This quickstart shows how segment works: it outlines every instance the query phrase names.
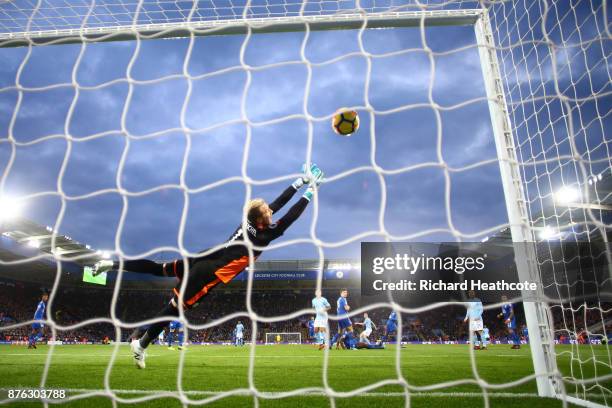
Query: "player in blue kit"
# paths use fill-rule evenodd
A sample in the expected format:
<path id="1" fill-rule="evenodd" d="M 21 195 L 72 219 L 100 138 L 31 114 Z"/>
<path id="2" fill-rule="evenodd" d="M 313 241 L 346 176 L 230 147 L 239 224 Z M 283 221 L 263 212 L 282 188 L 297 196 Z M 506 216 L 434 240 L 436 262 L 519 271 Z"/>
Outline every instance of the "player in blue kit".
<path id="1" fill-rule="evenodd" d="M 396 337 L 396 342 L 399 343 L 399 339 L 397 339 L 397 325 L 398 320 L 397 318 L 397 314 L 395 310 L 392 310 L 392 311 L 389 316 L 386 323 L 384 335 L 383 334 L 382 341 L 383 343 L 387 342 L 389 336 L 390 336 L 395 333 Z"/>
<path id="2" fill-rule="evenodd" d="M 244 344 L 244 327 L 241 321 L 238 321 L 238 322 L 235 328 L 235 346 L 243 346 Z"/>
<path id="3" fill-rule="evenodd" d="M 351 350 L 364 349 L 384 349 L 384 345 L 381 343 L 374 344 L 358 341 L 354 336 L 352 337 L 347 336 L 346 333 L 340 338 L 339 342 L 342 342 L 343 348 Z"/>
<path id="4" fill-rule="evenodd" d="M 315 332 L 314 321 L 314 317 L 311 316 L 311 317 L 308 321 L 307 325 L 308 329 L 308 335 L 311 342 L 316 344 L 315 339 Z"/>
<path id="5" fill-rule="evenodd" d="M 470 290 L 468 293 L 468 297 L 469 297 L 466 314 L 464 320 L 465 323 L 469 320 L 469 338 L 473 340 L 473 335 L 477 336 L 474 342 L 474 350 L 480 350 L 481 348 L 483 324 L 482 316 L 483 312 L 483 306 L 481 300 L 477 298 L 474 291 Z M 483 345 L 483 350 L 487 347 Z"/>
<path id="6" fill-rule="evenodd" d="M 526 343 L 529 343 L 529 334 L 528 329 L 526 325 L 523 325 L 522 332 L 524 339 Z"/>
<path id="7" fill-rule="evenodd" d="M 178 344 L 179 342 L 178 349 L 183 350 L 184 333 L 183 326 L 181 322 L 175 320 L 170 323 L 169 328 L 169 332 L 167 337 L 168 345 L 168 349 L 174 350 L 173 344 L 174 340 L 174 335 L 176 334 L 178 338 Z"/>
<path id="8" fill-rule="evenodd" d="M 383 344 L 380 342 L 374 344 L 372 343 L 359 342 L 356 346 L 357 349 L 385 349 L 384 344 Z"/>
<path id="9" fill-rule="evenodd" d="M 319 346 L 319 351 L 326 347 L 326 343 L 328 327 L 328 312 L 331 308 L 331 306 L 326 298 L 322 296 L 321 290 L 317 290 L 311 303 L 316 312 L 316 316 L 314 320 L 315 341 Z"/>
<path id="10" fill-rule="evenodd" d="M 512 303 L 509 303 L 506 295 L 502 295 L 501 300 L 504 304 L 502 306 L 502 312 L 498 314 L 498 318 L 503 318 L 508 334 L 509 339 L 513 342 L 511 349 L 520 349 L 520 339 L 518 334 L 516 331 L 516 320 Z"/>
<path id="11" fill-rule="evenodd" d="M 34 320 L 38 321 L 32 324 L 32 331 L 29 337 L 28 345 L 28 349 L 36 349 L 36 342 L 43 336 L 44 332 L 44 321 L 46 317 L 46 303 L 48 300 L 49 294 L 46 292 L 42 292 L 41 299 L 37 305 L 36 312 L 35 310 Z"/>
<path id="12" fill-rule="evenodd" d="M 348 293 L 347 289 L 343 288 L 340 292 L 340 296 L 337 301 L 337 314 L 340 319 L 338 321 L 338 331 L 334 337 L 331 342 L 332 346 L 337 341 L 337 348 L 344 347 L 346 343 L 342 341 L 341 337 L 347 338 L 350 345 L 354 338 L 353 333 L 353 329 L 351 321 L 347 316 L 350 309 L 347 301 Z"/>

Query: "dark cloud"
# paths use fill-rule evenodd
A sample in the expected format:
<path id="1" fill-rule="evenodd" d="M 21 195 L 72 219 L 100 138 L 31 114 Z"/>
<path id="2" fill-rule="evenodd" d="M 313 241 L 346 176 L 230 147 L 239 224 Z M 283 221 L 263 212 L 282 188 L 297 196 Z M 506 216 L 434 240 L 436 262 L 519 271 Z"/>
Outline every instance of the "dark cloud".
<path id="1" fill-rule="evenodd" d="M 243 160 L 243 154 L 245 147 L 246 136 L 245 125 L 241 124 L 226 126 L 207 132 L 194 134 L 191 138 L 191 144 L 186 171 L 185 182 L 190 189 L 199 189 L 211 183 L 218 182 L 226 178 L 240 176 Z"/>
<path id="2" fill-rule="evenodd" d="M 147 41 L 142 41 L 130 73 L 135 80 L 152 80 L 166 76 L 183 74 L 183 62 L 185 58 L 189 42 L 185 39 L 171 39 L 160 41 L 153 40 Z M 150 69 L 154 63 L 155 69 Z"/>
<path id="3" fill-rule="evenodd" d="M 67 142 L 63 139 L 51 139 L 31 145 L 25 146 L 17 146 L 14 160 L 5 180 L 5 186 L 6 190 L 20 196 L 34 194 L 44 192 L 56 192 L 61 167 L 66 155 Z M 3 150 L 8 148 L 8 144 L 4 143 L 0 145 Z"/>
<path id="4" fill-rule="evenodd" d="M 15 105 L 17 102 L 18 96 L 17 91 L 9 90 L 0 93 L 0 140 L 4 141 L 8 141 L 9 131 L 9 126 L 13 117 Z M 0 75 L 0 79 L 4 76 Z M 6 145 L 5 148 L 9 148 Z"/>
<path id="5" fill-rule="evenodd" d="M 121 210 L 123 205 L 121 196 L 116 193 L 109 193 L 83 199 L 67 201 L 63 218 L 62 218 L 58 231 L 82 242 L 90 245 L 97 250 L 113 250 L 115 247 L 115 239 L 121 214 Z M 133 246 L 128 245 L 122 249 L 127 252 L 133 250 Z M 143 226 L 143 228 L 147 226 L 146 222 Z"/>
<path id="6" fill-rule="evenodd" d="M 126 117 L 126 130 L 131 134 L 137 136 L 141 136 L 162 131 L 166 129 L 177 128 L 181 127 L 180 116 L 183 101 L 186 95 L 187 89 L 187 84 L 185 79 L 169 79 L 159 82 L 134 86 Z"/>
<path id="7" fill-rule="evenodd" d="M 93 193 L 100 190 L 117 188 L 116 179 L 120 158 L 124 148 L 126 139 L 118 133 L 103 137 L 87 140 L 80 140 L 72 143 L 71 151 L 62 183 L 62 189 L 68 196 L 79 196 Z"/>
<path id="8" fill-rule="evenodd" d="M 128 65 L 134 54 L 136 46 L 136 42 L 132 41 L 126 41 L 122 42 L 96 43 L 87 44 L 77 71 L 77 79 L 80 85 L 92 87 L 118 80 L 126 80 L 128 71 Z M 63 45 L 57 47 L 69 47 Z"/>
<path id="9" fill-rule="evenodd" d="M 28 49 L 24 47 L 18 48 L 5 48 L 2 52 L 3 58 L 0 58 L 0 88 L 11 87 L 15 87 L 17 78 L 15 74 L 22 63 L 27 53 Z M 1 92 L 0 96 L 6 92 Z"/>
<path id="10" fill-rule="evenodd" d="M 70 134 L 77 138 L 85 137 L 99 134 L 104 132 L 121 131 L 121 118 L 126 101 L 128 90 L 127 84 L 123 83 L 119 83 L 107 87 L 91 90 L 82 90 L 80 91 L 73 111 L 69 129 Z"/>
<path id="11" fill-rule="evenodd" d="M 71 87 L 60 87 L 62 88 L 50 89 L 38 92 L 23 92 L 23 95 L 12 131 L 15 140 L 22 143 L 29 142 L 51 135 L 60 135 L 65 134 L 65 126 L 71 104 L 74 98 L 75 92 Z M 8 114 L 13 114 L 11 109 Z"/>

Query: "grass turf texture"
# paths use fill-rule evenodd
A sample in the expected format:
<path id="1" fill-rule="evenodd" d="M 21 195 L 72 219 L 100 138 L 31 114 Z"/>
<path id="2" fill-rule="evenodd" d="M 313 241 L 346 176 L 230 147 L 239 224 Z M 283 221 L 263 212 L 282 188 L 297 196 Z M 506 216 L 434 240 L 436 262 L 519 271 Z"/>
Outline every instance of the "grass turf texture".
<path id="1" fill-rule="evenodd" d="M 213 399 L 218 392 L 240 388 L 248 389 L 250 346 L 239 348 L 231 346 L 192 346 L 183 352 L 169 350 L 165 347 L 154 345 L 148 348 L 147 368 L 139 371 L 134 367 L 128 346 L 121 346 L 110 373 L 110 386 L 120 398 L 131 399 L 151 398 L 159 390 L 176 392 L 180 353 L 184 354 L 182 386 L 190 400 Z M 323 387 L 323 353 L 310 346 L 256 346 L 254 370 L 254 385 L 260 392 L 269 392 L 270 396 L 304 387 Z M 103 390 L 105 374 L 114 346 L 75 345 L 54 347 L 46 388 L 67 388 L 69 396 Z M 464 345 L 413 345 L 400 350 L 401 372 L 410 385 L 425 386 L 457 380 L 474 379 L 468 347 Z M 386 350 L 331 350 L 328 371 L 329 386 L 340 392 L 349 391 L 384 380 L 397 380 L 396 349 L 390 345 Z M 39 346 L 37 350 L 27 350 L 25 346 L 0 346 L 0 399 L 6 399 L 8 388 L 37 388 L 40 383 L 49 346 Z M 482 379 L 494 384 L 516 381 L 533 373 L 530 351 L 525 345 L 521 350 L 510 350 L 508 345 L 492 345 L 485 351 L 475 351 L 477 370 Z M 485 406 L 481 388 L 474 384 L 464 384 L 447 388 L 418 392 L 410 400 L 412 407 L 434 407 L 445 406 L 462 407 Z M 490 407 L 562 407 L 560 400 L 536 398 L 536 385 L 534 379 L 517 386 L 489 391 Z M 387 385 L 369 391 L 365 396 L 334 399 L 337 407 L 374 406 L 405 406 L 404 389 L 398 385 Z M 307 407 L 330 406 L 329 399 L 319 393 L 308 396 L 296 396 L 279 399 L 259 399 L 259 407 Z M 596 355 L 599 361 L 608 361 L 607 346 L 559 346 L 557 352 L 572 351 L 583 360 Z M 254 406 L 253 396 L 226 396 L 205 406 L 220 407 Z M 109 397 L 92 396 L 58 406 L 83 407 L 112 407 Z M 166 397 L 126 406 L 176 407 L 183 406 L 176 398 Z M 594 374 L 593 360 L 583 364 L 573 361 L 573 371 L 581 378 L 592 378 Z M 570 375 L 570 353 L 562 353 L 557 360 L 563 375 Z M 590 400 L 602 403 L 601 389 L 590 390 Z M 8 406 L 43 406 L 40 402 L 15 402 Z M 598 376 L 610 374 L 608 366 L 598 364 Z M 612 382 L 599 383 L 610 391 Z M 575 386 L 566 384 L 569 393 L 574 392 Z"/>

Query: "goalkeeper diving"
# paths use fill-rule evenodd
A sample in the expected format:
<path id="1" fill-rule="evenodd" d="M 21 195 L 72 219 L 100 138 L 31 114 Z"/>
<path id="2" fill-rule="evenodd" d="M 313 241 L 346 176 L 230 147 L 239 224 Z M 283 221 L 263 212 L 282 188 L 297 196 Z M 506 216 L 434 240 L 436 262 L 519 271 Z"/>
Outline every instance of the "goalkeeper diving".
<path id="1" fill-rule="evenodd" d="M 173 290 L 174 295 L 170 301 L 155 317 L 164 319 L 149 326 L 145 333 L 131 342 L 131 348 L 135 364 L 138 368 L 145 369 L 145 350 L 149 345 L 168 324 L 179 316 L 179 300 L 185 309 L 190 309 L 200 302 L 205 295 L 221 285 L 228 284 L 249 265 L 249 252 L 246 243 L 250 242 L 253 246 L 254 262 L 272 241 L 280 237 L 302 214 L 313 197 L 317 188 L 323 180 L 324 174 L 315 163 L 309 167 L 303 166 L 303 174 L 281 193 L 279 197 L 269 204 L 262 199 L 254 199 L 249 201 L 246 207 L 246 223 L 241 223 L 222 247 L 204 255 L 208 251 L 200 251 L 202 255 L 184 259 L 179 259 L 162 264 L 149 260 L 127 260 L 123 262 L 123 269 L 130 272 L 143 273 L 163 277 L 176 277 L 178 281 Z M 275 223 L 272 218 L 295 194 L 302 186 L 308 186 L 300 199 Z M 94 275 L 120 268 L 119 262 L 101 261 L 94 266 Z"/>

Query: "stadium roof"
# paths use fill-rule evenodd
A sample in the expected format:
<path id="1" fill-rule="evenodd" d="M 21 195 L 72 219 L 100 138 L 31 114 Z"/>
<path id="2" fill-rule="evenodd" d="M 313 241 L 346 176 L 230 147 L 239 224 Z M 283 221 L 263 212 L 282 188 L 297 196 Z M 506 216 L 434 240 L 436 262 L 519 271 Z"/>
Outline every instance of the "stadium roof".
<path id="1" fill-rule="evenodd" d="M 75 240 L 68 236 L 60 234 L 48 226 L 44 226 L 23 218 L 17 218 L 13 220 L 7 221 L 3 224 L 2 233 L 3 236 L 10 238 L 18 243 L 34 248 L 53 257 L 58 255 L 65 259 L 75 262 L 81 265 L 90 265 L 103 258 L 104 252 L 93 250 L 89 245 L 83 244 Z"/>

